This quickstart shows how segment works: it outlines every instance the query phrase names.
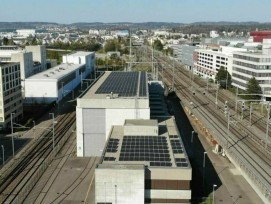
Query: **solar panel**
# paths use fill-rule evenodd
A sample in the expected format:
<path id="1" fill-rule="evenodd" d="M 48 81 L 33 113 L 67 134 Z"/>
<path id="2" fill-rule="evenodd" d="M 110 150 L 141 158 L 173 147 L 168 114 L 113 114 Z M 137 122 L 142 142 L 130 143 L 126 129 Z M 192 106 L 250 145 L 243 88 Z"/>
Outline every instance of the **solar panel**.
<path id="1" fill-rule="evenodd" d="M 117 152 L 118 149 L 119 139 L 110 138 L 107 145 L 106 152 L 109 152 L 113 153 Z"/>
<path id="2" fill-rule="evenodd" d="M 177 167 L 188 167 L 188 162 L 186 158 L 175 158 L 175 160 Z"/>
<path id="3" fill-rule="evenodd" d="M 139 73 L 137 72 L 112 72 L 105 80 L 95 93 L 98 94 L 110 94 L 112 91 L 114 94 L 118 94 L 121 96 L 136 96 L 137 92 Z"/>
<path id="4" fill-rule="evenodd" d="M 147 96 L 147 85 L 146 74 L 145 72 L 141 72 L 140 79 L 140 85 L 139 96 L 140 96 L 142 97 Z"/>
<path id="5" fill-rule="evenodd" d="M 114 157 L 104 157 L 104 161 L 115 161 L 116 158 Z"/>
<path id="6" fill-rule="evenodd" d="M 167 142 L 166 137 L 162 136 L 156 137 L 158 136 L 124 136 L 122 143 L 122 146 L 119 159 L 121 161 L 148 161 L 152 162 L 161 163 L 159 166 L 163 165 L 165 163 L 170 163 L 170 160 L 171 161 Z"/>
<path id="7" fill-rule="evenodd" d="M 182 145 L 180 141 L 181 140 L 174 139 L 172 140 L 170 140 L 171 146 L 174 154 L 180 154 L 184 152 L 183 149 Z"/>

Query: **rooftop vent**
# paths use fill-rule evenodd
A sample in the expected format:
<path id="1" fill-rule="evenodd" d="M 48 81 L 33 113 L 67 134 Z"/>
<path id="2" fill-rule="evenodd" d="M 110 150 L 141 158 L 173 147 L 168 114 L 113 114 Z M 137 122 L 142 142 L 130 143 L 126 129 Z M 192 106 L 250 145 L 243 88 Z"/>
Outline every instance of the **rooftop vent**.
<path id="1" fill-rule="evenodd" d="M 50 72 L 50 74 L 54 75 L 55 73 L 54 72 Z"/>
<path id="2" fill-rule="evenodd" d="M 44 74 L 45 77 L 49 77 L 49 75 L 48 74 Z"/>

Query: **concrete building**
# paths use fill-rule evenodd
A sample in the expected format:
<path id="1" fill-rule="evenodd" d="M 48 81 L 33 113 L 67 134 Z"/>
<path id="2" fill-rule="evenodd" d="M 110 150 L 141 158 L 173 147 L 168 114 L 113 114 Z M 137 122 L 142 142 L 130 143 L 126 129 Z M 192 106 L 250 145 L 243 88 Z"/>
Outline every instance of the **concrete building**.
<path id="1" fill-rule="evenodd" d="M 123 126 L 113 126 L 102 154 L 102 158 L 95 171 L 95 203 L 127 204 L 170 203 L 190 203 L 191 196 L 190 183 L 192 176 L 192 170 L 189 161 L 178 132 L 173 118 L 171 116 L 161 118 L 157 120 L 126 120 Z"/>
<path id="2" fill-rule="evenodd" d="M 271 95 L 271 79 L 270 81 L 271 73 L 271 39 L 263 39 L 263 45 L 262 52 L 234 52 L 233 57 L 233 66 L 232 85 L 246 91 L 247 82 L 253 77 L 255 77 L 259 83 L 261 87 L 265 97 L 270 99 Z"/>
<path id="3" fill-rule="evenodd" d="M 77 99 L 76 115 L 77 127 L 77 156 L 101 156 L 106 140 L 110 132 L 112 125 L 123 125 L 126 118 L 127 119 L 150 119 L 149 95 L 148 90 L 148 85 L 146 73 L 140 72 L 104 72 L 92 85 L 92 86 Z"/>
<path id="4" fill-rule="evenodd" d="M 86 69 L 85 64 L 62 64 L 57 66 L 37 74 L 32 76 L 25 79 L 24 83 L 25 91 L 24 89 L 25 95 L 25 103 L 31 104 L 32 103 L 44 103 L 59 102 L 64 97 L 72 91 L 81 83 L 82 79 L 85 79 L 90 73 L 90 69 Z"/>
<path id="5" fill-rule="evenodd" d="M 0 96 L 0 130 L 4 129 L 9 126 L 10 126 L 11 118 L 11 114 L 13 114 L 14 121 L 21 118 L 23 113 L 22 98 L 20 83 L 20 64 L 18 63 L 7 62 L 7 63 L 0 62 Z"/>
<path id="6" fill-rule="evenodd" d="M 88 69 L 92 72 L 94 71 L 95 61 L 95 53 L 93 52 L 84 52 L 80 51 L 69 55 L 65 55 L 61 58 L 63 58 L 63 63 L 80 64 L 85 64 L 87 69 Z"/>
<path id="7" fill-rule="evenodd" d="M 42 71 L 46 70 L 46 47 L 43 45 L 39 45 L 35 46 L 26 46 L 25 49 L 26 52 L 31 52 L 33 56 L 33 60 L 36 64 L 40 63 L 41 66 L 39 67 L 33 67 L 33 73 L 38 73 Z"/>

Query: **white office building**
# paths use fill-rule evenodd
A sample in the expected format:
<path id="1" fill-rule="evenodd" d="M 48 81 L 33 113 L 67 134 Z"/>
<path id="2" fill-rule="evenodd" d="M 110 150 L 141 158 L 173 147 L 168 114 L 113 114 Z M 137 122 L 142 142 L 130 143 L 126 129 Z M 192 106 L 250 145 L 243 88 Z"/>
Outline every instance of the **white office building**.
<path id="1" fill-rule="evenodd" d="M 112 125 L 123 125 L 126 118 L 127 119 L 150 119 L 149 95 L 148 90 L 148 85 L 146 73 L 141 72 L 106 72 L 98 78 L 91 87 L 77 99 L 76 115 L 77 127 L 77 156 L 101 156 L 106 140 L 111 130 Z"/>
<path id="2" fill-rule="evenodd" d="M 23 113 L 22 98 L 20 83 L 20 64 L 18 63 L 8 62 L 6 63 L 0 62 L 0 117 L 0 130 L 4 129 L 8 126 L 10 127 L 11 118 L 11 114 L 13 114 L 14 122 L 18 119 L 22 118 Z"/>
<path id="3" fill-rule="evenodd" d="M 252 77 L 255 77 L 259 83 L 265 96 L 266 97 L 271 98 L 271 64 L 271 39 L 263 39 L 263 47 L 261 52 L 234 52 L 233 57 L 233 70 L 232 85 L 246 91 L 247 83 Z"/>
<path id="4" fill-rule="evenodd" d="M 233 52 L 236 51 L 245 51 L 247 50 L 243 48 L 239 48 L 222 46 L 216 51 L 212 50 L 207 48 L 208 49 L 196 49 L 194 53 L 194 66 L 193 68 L 195 73 L 202 77 L 207 78 L 206 77 L 214 79 L 218 71 L 221 67 L 224 67 L 232 76 L 232 60 Z"/>

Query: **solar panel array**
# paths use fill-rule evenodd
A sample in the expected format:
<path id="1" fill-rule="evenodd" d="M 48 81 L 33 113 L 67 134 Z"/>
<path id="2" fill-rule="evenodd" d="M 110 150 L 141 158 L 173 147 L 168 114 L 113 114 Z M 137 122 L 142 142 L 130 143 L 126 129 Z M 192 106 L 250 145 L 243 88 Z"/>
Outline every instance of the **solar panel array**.
<path id="1" fill-rule="evenodd" d="M 110 138 L 107 145 L 106 152 L 114 153 L 117 152 L 118 149 L 119 139 Z"/>
<path id="2" fill-rule="evenodd" d="M 110 74 L 105 80 L 95 93 L 96 94 L 110 94 L 111 92 L 114 94 L 119 94 L 119 96 L 125 97 L 129 97 L 136 96 L 137 94 L 138 85 L 139 75 L 140 74 L 139 96 L 146 96 L 147 94 L 147 90 L 146 92 L 147 87 L 146 82 L 146 74 L 144 71 L 143 73 L 137 72 L 111 72 Z"/>
<path id="3" fill-rule="evenodd" d="M 147 95 L 146 92 L 147 91 L 146 86 L 147 88 L 146 74 L 145 72 L 141 72 L 140 79 L 140 85 L 139 96 L 142 97 L 146 96 Z"/>
<path id="4" fill-rule="evenodd" d="M 182 145 L 179 139 L 171 139 L 170 141 L 172 149 L 174 154 L 180 154 L 184 152 L 183 149 Z"/>
<path id="5" fill-rule="evenodd" d="M 122 146 L 120 154 L 119 161 L 146 161 L 153 162 L 150 164 L 157 166 L 166 166 L 173 165 L 169 162 L 171 161 L 167 142 L 166 137 L 162 136 L 156 137 L 158 136 L 124 136 L 122 144 Z"/>
<path id="6" fill-rule="evenodd" d="M 104 157 L 104 161 L 115 161 L 116 158 L 114 157 Z"/>
<path id="7" fill-rule="evenodd" d="M 186 158 L 175 158 L 176 165 L 179 167 L 188 167 L 188 162 Z"/>

